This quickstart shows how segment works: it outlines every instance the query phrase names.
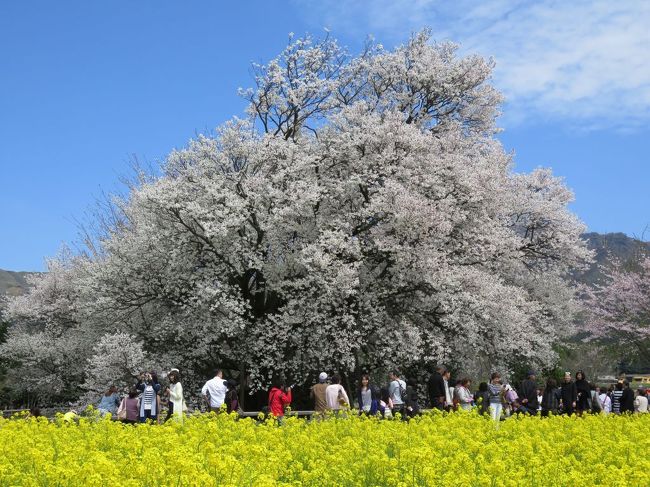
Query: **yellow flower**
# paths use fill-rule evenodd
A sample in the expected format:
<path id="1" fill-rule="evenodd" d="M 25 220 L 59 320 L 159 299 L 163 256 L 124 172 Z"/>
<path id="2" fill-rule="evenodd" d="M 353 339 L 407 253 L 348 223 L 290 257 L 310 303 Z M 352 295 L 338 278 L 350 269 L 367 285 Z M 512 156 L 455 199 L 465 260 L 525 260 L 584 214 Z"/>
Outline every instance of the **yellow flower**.
<path id="1" fill-rule="evenodd" d="M 389 421 L 349 415 L 314 422 L 288 416 L 280 428 L 275 421 L 260 422 L 251 418 L 239 419 L 234 415 L 219 414 L 193 415 L 183 423 L 130 426 L 91 414 L 67 422 L 62 414 L 54 421 L 20 417 L 0 420 L 0 443 L 3 447 L 3 457 L 0 463 L 0 487 L 18 485 L 99 486 L 113 484 L 123 486 L 157 485 L 290 486 L 374 486 L 449 485 L 470 486 L 567 485 L 650 485 L 650 458 L 647 454 L 650 415 L 618 416 L 553 417 L 549 418 L 522 417 L 497 424 L 477 413 L 443 414 L 436 411 L 408 421 Z"/>

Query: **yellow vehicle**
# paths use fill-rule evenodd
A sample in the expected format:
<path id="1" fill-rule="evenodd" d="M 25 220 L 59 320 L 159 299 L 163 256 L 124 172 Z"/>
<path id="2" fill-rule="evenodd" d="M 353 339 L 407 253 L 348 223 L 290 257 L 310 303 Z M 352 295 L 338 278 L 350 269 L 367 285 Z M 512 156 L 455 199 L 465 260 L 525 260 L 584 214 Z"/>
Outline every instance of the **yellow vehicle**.
<path id="1" fill-rule="evenodd" d="M 629 382 L 631 386 L 636 386 L 645 385 L 650 386 L 650 374 L 626 374 L 625 379 Z"/>

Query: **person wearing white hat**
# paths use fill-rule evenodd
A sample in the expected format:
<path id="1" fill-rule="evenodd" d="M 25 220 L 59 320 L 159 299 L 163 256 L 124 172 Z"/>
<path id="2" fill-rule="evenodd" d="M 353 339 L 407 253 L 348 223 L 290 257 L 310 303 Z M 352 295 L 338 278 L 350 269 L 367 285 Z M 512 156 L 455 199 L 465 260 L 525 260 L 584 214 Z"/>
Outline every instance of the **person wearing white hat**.
<path id="1" fill-rule="evenodd" d="M 321 372 L 319 375 L 319 382 L 311 387 L 310 392 L 310 396 L 314 401 L 314 409 L 315 413 L 319 414 L 323 414 L 327 409 L 326 394 L 328 375 L 326 372 Z"/>

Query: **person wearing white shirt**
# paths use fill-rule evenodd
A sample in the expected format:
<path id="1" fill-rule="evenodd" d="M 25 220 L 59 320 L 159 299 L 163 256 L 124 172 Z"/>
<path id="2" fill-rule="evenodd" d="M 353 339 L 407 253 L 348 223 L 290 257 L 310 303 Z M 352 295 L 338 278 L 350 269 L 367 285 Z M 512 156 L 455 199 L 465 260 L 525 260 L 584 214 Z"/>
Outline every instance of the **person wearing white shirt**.
<path id="1" fill-rule="evenodd" d="M 218 412 L 223 404 L 224 402 L 227 390 L 227 382 L 223 378 L 223 373 L 221 370 L 217 370 L 215 377 L 206 382 L 202 389 L 202 394 L 208 405 L 208 410 Z"/>
<path id="2" fill-rule="evenodd" d="M 471 382 L 468 377 L 461 380 L 461 384 L 455 390 L 457 394 L 461 408 L 465 410 L 471 410 L 473 401 L 473 397 L 469 389 Z"/>
<path id="3" fill-rule="evenodd" d="M 350 403 L 347 393 L 340 383 L 340 378 L 337 374 L 331 377 L 331 384 L 326 387 L 325 394 L 327 408 L 332 411 L 337 411 L 345 407 L 349 407 Z"/>
<path id="4" fill-rule="evenodd" d="M 180 379 L 180 374 L 178 369 L 173 369 L 168 375 L 168 377 L 170 384 L 166 392 L 169 399 L 168 412 L 166 421 L 173 417 L 176 421 L 183 422 L 184 416 L 185 404 L 183 396 L 183 388 Z"/>
<path id="5" fill-rule="evenodd" d="M 648 413 L 648 398 L 645 389 L 639 387 L 638 394 L 634 401 L 635 411 L 638 413 Z"/>
<path id="6" fill-rule="evenodd" d="M 601 409 L 605 415 L 611 413 L 612 408 L 612 404 L 611 399 L 607 394 L 606 391 L 603 390 L 598 397 L 601 407 Z"/>

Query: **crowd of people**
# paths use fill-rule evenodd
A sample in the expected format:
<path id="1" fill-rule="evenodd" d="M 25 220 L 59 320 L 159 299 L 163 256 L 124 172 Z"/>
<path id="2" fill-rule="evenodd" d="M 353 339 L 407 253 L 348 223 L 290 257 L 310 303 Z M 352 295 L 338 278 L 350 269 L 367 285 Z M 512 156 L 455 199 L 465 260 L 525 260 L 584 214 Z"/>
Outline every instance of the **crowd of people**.
<path id="1" fill-rule="evenodd" d="M 543 387 L 539 387 L 535 371 L 529 371 L 525 380 L 514 386 L 503 382 L 499 373 L 492 373 L 489 382 L 481 382 L 476 391 L 472 392 L 471 381 L 468 377 L 451 382 L 449 370 L 442 366 L 436 368 L 426 384 L 428 406 L 443 411 L 470 410 L 477 407 L 480 414 L 488 414 L 496 421 L 514 414 L 547 415 L 597 413 L 609 414 L 634 413 L 648 413 L 648 397 L 646 389 L 640 387 L 635 394 L 627 381 L 621 380 L 607 388 L 588 382 L 583 371 L 578 371 L 573 379 L 570 372 L 566 372 L 560 384 L 550 377 Z M 401 378 L 398 371 L 390 371 L 387 385 L 380 387 L 371 383 L 369 375 L 362 375 L 358 386 L 356 408 L 363 414 L 378 414 L 386 418 L 393 418 L 398 412 L 403 419 L 418 415 L 421 411 L 415 381 Z M 339 378 L 335 376 L 328 382 L 327 373 L 320 373 L 318 384 L 311 387 L 311 396 L 314 400 L 314 409 L 316 413 L 335 411 L 352 406 L 340 384 Z"/>
<path id="2" fill-rule="evenodd" d="M 139 376 L 138 381 L 123 398 L 119 396 L 116 386 L 111 386 L 102 396 L 97 407 L 100 413 L 116 415 L 118 419 L 126 423 L 144 422 L 148 420 L 160 422 L 160 414 L 163 402 L 167 405 L 167 411 L 165 421 L 173 417 L 181 421 L 187 408 L 184 400 L 183 389 L 180 379 L 179 369 L 173 369 L 166 375 L 169 383 L 164 391 L 155 372 L 144 372 Z"/>
<path id="3" fill-rule="evenodd" d="M 120 420 L 126 423 L 133 423 L 150 421 L 159 423 L 173 419 L 182 421 L 188 408 L 185 399 L 178 369 L 172 369 L 167 375 L 168 385 L 164 390 L 155 372 L 144 372 L 138 377 L 138 381 L 123 398 L 119 395 L 117 387 L 111 386 L 102 396 L 97 406 L 100 413 L 114 415 Z M 206 382 L 201 391 L 207 410 L 219 412 L 224 408 L 228 413 L 239 410 L 239 399 L 236 380 L 223 380 L 223 373 L 220 369 L 214 377 Z M 165 406 L 166 412 L 164 419 L 160 416 Z"/>
<path id="4" fill-rule="evenodd" d="M 426 382 L 427 407 L 443 411 L 470 410 L 476 407 L 479 413 L 489 415 L 496 421 L 518 414 L 541 415 L 600 413 L 607 414 L 648 413 L 648 394 L 644 388 L 633 391 L 624 379 L 608 387 L 600 387 L 588 381 L 583 371 L 578 371 L 573 379 L 570 372 L 566 372 L 559 385 L 553 377 L 546 380 L 544 387 L 540 387 L 534 371 L 529 371 L 526 378 L 518 384 L 503 383 L 500 373 L 492 373 L 489 382 L 481 382 L 473 393 L 469 377 L 451 382 L 449 370 L 439 365 Z M 402 378 L 398 370 L 391 370 L 384 385 L 373 384 L 369 374 L 362 374 L 355 392 L 348 394 L 341 382 L 340 375 L 320 372 L 317 383 L 310 388 L 310 397 L 313 401 L 314 416 L 321 417 L 346 411 L 356 411 L 360 414 L 377 415 L 387 419 L 398 417 L 405 419 L 421 414 L 422 409 L 415 380 Z M 98 405 L 99 412 L 116 415 L 119 420 L 129 423 L 151 421 L 162 422 L 161 412 L 166 404 L 166 421 L 173 418 L 181 422 L 187 410 L 178 369 L 172 369 L 167 376 L 169 384 L 163 389 L 155 372 L 143 372 L 138 381 L 124 397 L 120 397 L 116 387 L 109 388 L 101 398 Z M 238 384 L 234 379 L 223 379 L 223 371 L 218 370 L 213 378 L 209 379 L 200 391 L 207 411 L 240 411 Z M 293 386 L 288 386 L 278 378 L 268 392 L 267 412 L 282 421 L 293 400 L 292 395 Z"/>

